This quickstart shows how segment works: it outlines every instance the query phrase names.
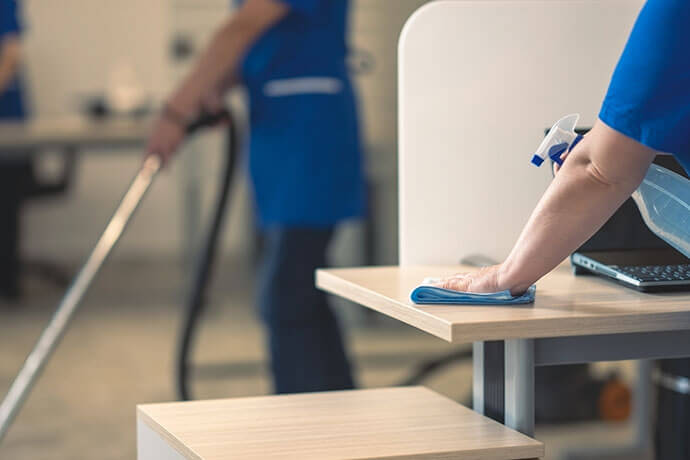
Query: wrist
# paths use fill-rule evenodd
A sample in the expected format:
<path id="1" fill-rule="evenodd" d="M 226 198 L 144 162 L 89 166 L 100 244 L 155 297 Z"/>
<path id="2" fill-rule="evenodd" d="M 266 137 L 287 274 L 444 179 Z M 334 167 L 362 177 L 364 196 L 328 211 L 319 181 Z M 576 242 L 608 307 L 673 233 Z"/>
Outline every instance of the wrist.
<path id="1" fill-rule="evenodd" d="M 181 128 L 185 129 L 189 125 L 191 121 L 191 116 L 185 111 L 178 109 L 176 105 L 171 102 L 166 102 L 163 106 L 161 110 L 161 117 L 177 125 Z"/>
<path id="2" fill-rule="evenodd" d="M 513 294 L 520 294 L 526 291 L 531 286 L 532 282 L 524 280 L 524 276 L 525 270 L 522 270 L 513 263 L 510 258 L 500 264 L 497 273 L 497 283 L 500 290 L 508 290 Z"/>
<path id="3" fill-rule="evenodd" d="M 174 95 L 166 102 L 164 107 L 168 108 L 172 112 L 180 116 L 178 117 L 189 122 L 199 110 L 200 102 L 192 98 L 187 94 L 190 92 L 180 89 L 174 93 Z"/>

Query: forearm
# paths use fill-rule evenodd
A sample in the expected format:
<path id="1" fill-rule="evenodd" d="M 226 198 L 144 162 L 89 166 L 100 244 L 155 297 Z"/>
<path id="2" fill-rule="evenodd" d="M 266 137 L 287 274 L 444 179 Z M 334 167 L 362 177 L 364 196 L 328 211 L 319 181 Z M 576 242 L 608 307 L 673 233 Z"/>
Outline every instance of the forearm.
<path id="1" fill-rule="evenodd" d="M 226 90 L 235 83 L 238 65 L 243 55 L 264 30 L 281 18 L 287 11 L 287 6 L 271 0 L 250 0 L 244 3 L 243 7 L 218 30 L 190 73 L 173 95 L 170 102 L 176 110 L 186 115 L 190 116 L 200 109 L 202 101 L 206 95 L 212 92 Z"/>
<path id="2" fill-rule="evenodd" d="M 176 110 L 187 115 L 193 114 L 198 110 L 204 96 L 216 88 L 221 88 L 227 75 L 235 71 L 238 62 L 243 50 L 240 41 L 234 38 L 241 35 L 230 20 L 217 32 L 209 45 L 205 50 L 193 69 L 173 95 L 170 102 Z"/>
<path id="3" fill-rule="evenodd" d="M 231 86 L 240 60 L 247 50 L 260 36 L 288 13 L 289 5 L 279 0 L 245 0 L 233 17 L 220 27 L 192 70 L 167 102 L 167 107 L 154 122 L 147 144 L 146 155 L 157 154 L 165 164 L 179 147 L 185 135 L 185 127 L 201 109 L 216 111 L 221 103 L 221 92 L 226 86 Z"/>
<path id="4" fill-rule="evenodd" d="M 499 283 L 515 292 L 522 291 L 551 270 L 598 230 L 638 186 L 655 155 L 654 151 L 610 129 L 599 121 L 588 136 L 574 149 L 535 209 L 516 244 L 502 267 Z"/>
<path id="5" fill-rule="evenodd" d="M 0 43 L 0 95 L 4 92 L 18 72 L 20 61 L 20 51 L 19 42 L 15 37 L 3 39 Z"/>

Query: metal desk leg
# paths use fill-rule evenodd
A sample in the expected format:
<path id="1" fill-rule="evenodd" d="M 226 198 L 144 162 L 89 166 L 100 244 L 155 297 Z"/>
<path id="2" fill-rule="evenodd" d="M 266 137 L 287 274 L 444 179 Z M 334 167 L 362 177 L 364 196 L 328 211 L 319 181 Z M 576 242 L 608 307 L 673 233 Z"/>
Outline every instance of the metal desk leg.
<path id="1" fill-rule="evenodd" d="M 488 342 L 474 342 L 473 347 L 473 402 L 474 410 L 502 423 L 504 419 L 504 341 L 490 341 Z"/>
<path id="2" fill-rule="evenodd" d="M 637 439 L 635 447 L 642 452 L 651 453 L 652 445 L 651 435 L 652 431 L 652 398 L 653 392 L 651 379 L 653 364 L 652 360 L 639 360 L 637 367 L 637 381 L 635 389 L 633 404 L 636 439 Z"/>
<path id="3" fill-rule="evenodd" d="M 472 352 L 473 374 L 472 403 L 474 411 L 484 415 L 484 398 L 483 383 L 484 379 L 483 370 L 484 349 L 483 342 L 474 342 Z"/>
<path id="4" fill-rule="evenodd" d="M 532 339 L 520 339 L 504 341 L 477 342 L 473 343 L 473 402 L 474 410 L 502 423 L 527 435 L 533 436 L 534 428 L 534 344 Z"/>
<path id="5" fill-rule="evenodd" d="M 505 379 L 504 383 L 505 391 L 505 425 L 529 436 L 533 436 L 535 421 L 534 409 L 535 387 L 534 382 L 535 376 L 534 343 L 533 339 L 514 339 L 505 341 Z"/>

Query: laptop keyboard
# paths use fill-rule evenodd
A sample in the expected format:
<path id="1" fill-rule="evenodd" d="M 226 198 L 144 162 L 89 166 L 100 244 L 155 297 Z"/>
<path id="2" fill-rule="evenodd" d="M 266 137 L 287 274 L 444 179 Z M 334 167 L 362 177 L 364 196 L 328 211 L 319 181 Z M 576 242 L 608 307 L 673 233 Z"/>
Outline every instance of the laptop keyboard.
<path id="1" fill-rule="evenodd" d="M 628 276 L 639 281 L 686 281 L 690 280 L 690 264 L 682 264 L 678 265 L 661 265 L 639 266 L 619 266 L 614 268 Z"/>

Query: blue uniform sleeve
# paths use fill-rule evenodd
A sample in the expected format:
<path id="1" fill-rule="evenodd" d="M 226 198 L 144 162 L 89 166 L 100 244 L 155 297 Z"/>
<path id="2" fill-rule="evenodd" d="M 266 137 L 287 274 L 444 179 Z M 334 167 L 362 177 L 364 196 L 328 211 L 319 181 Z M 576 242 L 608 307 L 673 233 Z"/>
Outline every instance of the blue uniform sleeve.
<path id="1" fill-rule="evenodd" d="M 0 38 L 4 37 L 8 35 L 19 34 L 21 33 L 21 25 L 19 21 L 16 0 L 0 0 Z"/>
<path id="2" fill-rule="evenodd" d="M 639 15 L 614 73 L 599 115 L 600 119 L 610 127 L 656 150 L 675 154 L 686 165 L 690 159 L 690 0 L 648 0 Z"/>

